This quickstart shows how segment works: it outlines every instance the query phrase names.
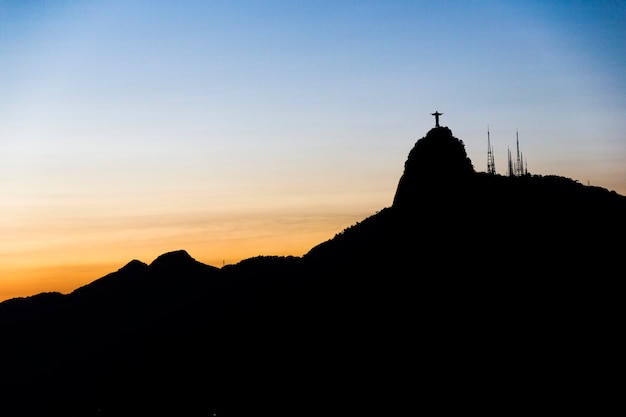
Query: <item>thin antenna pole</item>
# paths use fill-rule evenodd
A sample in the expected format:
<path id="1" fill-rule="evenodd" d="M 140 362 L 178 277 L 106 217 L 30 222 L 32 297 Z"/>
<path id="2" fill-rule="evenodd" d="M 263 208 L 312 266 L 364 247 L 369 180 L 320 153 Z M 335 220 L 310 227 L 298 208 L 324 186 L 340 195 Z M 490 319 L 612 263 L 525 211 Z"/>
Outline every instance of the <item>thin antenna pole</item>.
<path id="1" fill-rule="evenodd" d="M 516 143 L 517 151 L 516 162 L 515 171 L 517 176 L 521 176 L 523 170 L 521 157 L 519 147 L 519 140 L 518 131 L 516 128 Z"/>
<path id="2" fill-rule="evenodd" d="M 508 176 L 512 176 L 513 174 L 513 169 L 512 164 L 511 153 L 510 148 L 507 148 L 508 160 L 507 174 Z"/>
<path id="3" fill-rule="evenodd" d="M 487 130 L 488 142 L 488 157 L 487 170 L 488 174 L 495 174 L 495 164 L 493 152 L 493 149 L 490 143 L 490 136 L 489 125 Z"/>

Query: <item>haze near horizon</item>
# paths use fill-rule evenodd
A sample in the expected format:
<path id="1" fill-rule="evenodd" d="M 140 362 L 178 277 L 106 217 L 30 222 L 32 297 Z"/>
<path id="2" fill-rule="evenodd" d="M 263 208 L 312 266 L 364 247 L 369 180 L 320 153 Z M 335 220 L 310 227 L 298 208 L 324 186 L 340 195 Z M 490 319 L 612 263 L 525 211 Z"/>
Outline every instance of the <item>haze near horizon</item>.
<path id="1" fill-rule="evenodd" d="M 47 291 L 69 292 L 137 259 L 148 263 L 164 252 L 183 249 L 199 261 L 218 267 L 257 255 L 302 255 L 315 245 L 381 209 L 390 206 L 410 148 L 434 126 L 433 111 L 443 112 L 440 122 L 462 140 L 476 171 L 486 171 L 488 128 L 498 174 L 506 174 L 507 150 L 515 150 L 516 132 L 530 174 L 560 175 L 626 195 L 626 2 L 620 2 L 378 2 L 216 2 L 114 1 L 0 2 L 0 231 L 0 300 Z"/>

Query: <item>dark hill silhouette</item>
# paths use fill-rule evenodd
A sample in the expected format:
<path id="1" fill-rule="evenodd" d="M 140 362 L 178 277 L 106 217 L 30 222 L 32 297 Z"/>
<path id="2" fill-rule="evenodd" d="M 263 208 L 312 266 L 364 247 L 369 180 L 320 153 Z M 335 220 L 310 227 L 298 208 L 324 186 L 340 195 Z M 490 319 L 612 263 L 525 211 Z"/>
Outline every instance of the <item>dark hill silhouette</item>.
<path id="1" fill-rule="evenodd" d="M 425 137 L 417 141 L 414 147 L 410 152 L 405 165 L 404 173 L 400 179 L 393 202 L 394 206 L 406 205 L 415 203 L 418 192 L 433 191 L 433 188 L 439 189 L 450 195 L 449 188 L 457 188 L 464 185 L 465 181 L 475 173 L 471 160 L 467 157 L 463 142 L 453 136 L 452 131 L 446 127 L 437 127 L 430 130 Z"/>
<path id="2" fill-rule="evenodd" d="M 241 416 L 264 415 L 410 415 L 430 411 L 496 413 L 576 410 L 600 413 L 618 391 L 606 378 L 604 371 L 615 367 L 619 321 L 626 197 L 599 187 L 589 187 L 559 176 L 500 176 L 475 171 L 461 141 L 446 127 L 437 127 L 418 140 L 409 154 L 392 205 L 338 233 L 300 257 L 258 256 L 220 269 L 200 263 L 183 250 L 163 254 L 149 265 L 137 260 L 69 294 L 50 293 L 0 302 L 1 356 L 0 415 L 146 415 L 151 414 Z"/>

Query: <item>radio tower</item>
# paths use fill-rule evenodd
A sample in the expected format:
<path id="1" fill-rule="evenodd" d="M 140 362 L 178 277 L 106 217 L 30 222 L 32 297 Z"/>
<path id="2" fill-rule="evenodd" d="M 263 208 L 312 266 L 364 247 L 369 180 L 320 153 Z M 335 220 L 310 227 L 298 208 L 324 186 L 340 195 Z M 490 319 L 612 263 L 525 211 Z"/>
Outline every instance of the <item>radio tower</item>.
<path id="1" fill-rule="evenodd" d="M 519 138 L 517 128 L 516 131 L 516 144 L 517 152 L 515 164 L 515 175 L 520 177 L 523 173 L 523 169 L 521 155 L 519 149 Z"/>
<path id="2" fill-rule="evenodd" d="M 508 151 L 508 163 L 507 176 L 522 176 L 528 174 L 527 163 L 524 161 L 523 156 L 519 149 L 519 137 L 516 129 L 516 157 L 515 161 L 512 160 L 510 148 Z"/>
<path id="3" fill-rule="evenodd" d="M 488 157 L 487 166 L 487 173 L 490 174 L 495 174 L 496 172 L 495 168 L 495 164 L 493 152 L 493 149 L 490 143 L 490 139 L 489 126 L 488 128 L 487 134 L 488 138 L 488 154 L 487 159 Z"/>
<path id="4" fill-rule="evenodd" d="M 523 155 L 524 154 L 519 151 L 519 142 L 518 133 L 516 129 L 517 154 L 517 157 L 515 171 L 515 175 L 519 176 L 528 175 L 527 162 L 524 160 Z"/>

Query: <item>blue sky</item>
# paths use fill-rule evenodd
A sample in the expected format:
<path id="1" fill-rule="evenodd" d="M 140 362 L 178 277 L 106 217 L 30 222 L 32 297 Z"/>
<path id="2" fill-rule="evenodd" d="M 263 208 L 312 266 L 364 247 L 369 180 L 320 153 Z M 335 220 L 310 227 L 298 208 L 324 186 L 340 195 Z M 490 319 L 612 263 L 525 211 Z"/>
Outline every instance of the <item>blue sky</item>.
<path id="1" fill-rule="evenodd" d="M 508 148 L 514 149 L 517 130 L 521 149 L 531 174 L 563 176 L 626 194 L 626 2 L 618 1 L 428 1 L 0 1 L 0 228 L 6 241 L 0 248 L 0 277 L 36 275 L 41 288 L 58 285 L 73 267 L 85 283 L 133 258 L 149 261 L 167 250 L 186 249 L 198 259 L 215 265 L 261 254 L 300 254 L 355 222 L 390 205 L 409 150 L 435 124 L 430 112 L 442 111 L 441 123 L 462 139 L 476 170 L 486 171 L 488 126 L 498 174 L 505 174 Z M 17 282 L 0 279 L 0 292 L 22 287 Z"/>

